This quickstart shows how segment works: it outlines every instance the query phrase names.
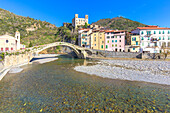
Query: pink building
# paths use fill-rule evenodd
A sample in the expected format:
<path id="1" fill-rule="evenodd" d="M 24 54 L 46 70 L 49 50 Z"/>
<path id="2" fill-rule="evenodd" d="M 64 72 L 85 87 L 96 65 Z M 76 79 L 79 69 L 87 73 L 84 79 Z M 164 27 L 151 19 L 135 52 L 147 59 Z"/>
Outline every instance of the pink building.
<path id="1" fill-rule="evenodd" d="M 105 35 L 105 50 L 110 51 L 116 51 L 123 52 L 125 49 L 125 41 L 126 31 L 124 30 L 106 30 Z"/>

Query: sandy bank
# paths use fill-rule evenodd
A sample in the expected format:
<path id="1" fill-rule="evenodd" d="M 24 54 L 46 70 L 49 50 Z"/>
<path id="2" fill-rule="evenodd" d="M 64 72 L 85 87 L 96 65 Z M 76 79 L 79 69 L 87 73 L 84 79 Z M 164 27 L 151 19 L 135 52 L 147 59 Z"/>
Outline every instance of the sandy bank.
<path id="1" fill-rule="evenodd" d="M 96 75 L 105 78 L 118 79 L 134 81 L 141 81 L 154 83 L 170 85 L 170 62 L 166 61 L 145 61 L 123 60 L 101 60 L 97 65 L 89 66 L 78 66 L 74 68 L 77 71 L 93 75 Z"/>

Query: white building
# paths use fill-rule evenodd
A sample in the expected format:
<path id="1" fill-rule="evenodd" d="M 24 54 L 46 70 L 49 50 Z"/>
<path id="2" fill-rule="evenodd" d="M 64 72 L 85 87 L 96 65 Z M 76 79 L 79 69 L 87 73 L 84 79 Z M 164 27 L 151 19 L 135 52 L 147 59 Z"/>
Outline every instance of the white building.
<path id="1" fill-rule="evenodd" d="M 141 50 L 139 51 L 143 52 L 158 53 L 160 53 L 162 47 L 170 47 L 170 28 L 164 28 L 156 26 L 148 26 L 144 27 L 139 27 L 135 30 L 134 30 L 131 32 L 139 35 L 140 35 L 140 46 Z"/>
<path id="2" fill-rule="evenodd" d="M 75 16 L 72 20 L 72 27 L 73 25 L 76 29 L 78 25 L 79 26 L 85 25 L 86 22 L 88 25 L 88 15 L 85 15 L 85 18 L 78 18 L 78 14 L 75 14 Z"/>
<path id="3" fill-rule="evenodd" d="M 81 29 L 77 32 L 79 33 L 78 38 L 78 45 L 82 47 L 90 48 L 91 42 L 90 33 L 92 33 L 92 29 Z"/>
<path id="4" fill-rule="evenodd" d="M 7 34 L 0 36 L 0 52 L 15 51 L 16 51 L 21 49 L 20 46 L 20 35 L 19 31 L 16 31 L 15 36 L 16 37 L 11 36 Z M 22 49 L 24 48 L 25 50 L 25 45 L 22 45 Z"/>

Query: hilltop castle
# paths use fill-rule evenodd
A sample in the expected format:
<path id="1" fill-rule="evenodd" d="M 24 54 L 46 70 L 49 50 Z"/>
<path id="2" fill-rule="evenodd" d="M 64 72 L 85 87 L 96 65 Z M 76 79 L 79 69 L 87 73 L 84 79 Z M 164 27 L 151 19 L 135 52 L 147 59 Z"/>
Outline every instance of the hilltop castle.
<path id="1" fill-rule="evenodd" d="M 77 27 L 78 26 L 85 25 L 86 22 L 88 25 L 88 15 L 85 15 L 85 18 L 78 18 L 78 14 L 75 14 L 75 16 L 72 20 L 72 27 L 73 25 L 76 29 Z"/>

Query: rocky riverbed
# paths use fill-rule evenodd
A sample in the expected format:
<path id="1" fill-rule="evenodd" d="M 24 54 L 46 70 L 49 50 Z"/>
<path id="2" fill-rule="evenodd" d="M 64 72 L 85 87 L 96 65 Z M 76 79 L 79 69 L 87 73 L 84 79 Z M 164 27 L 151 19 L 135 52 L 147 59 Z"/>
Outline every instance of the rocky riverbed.
<path id="1" fill-rule="evenodd" d="M 170 62 L 168 61 L 153 61 L 135 60 L 100 60 L 96 65 L 90 66 L 78 66 L 74 68 L 77 71 L 93 75 L 102 76 L 100 77 L 107 78 L 118 79 L 134 81 L 141 81 L 154 83 L 170 85 Z"/>

